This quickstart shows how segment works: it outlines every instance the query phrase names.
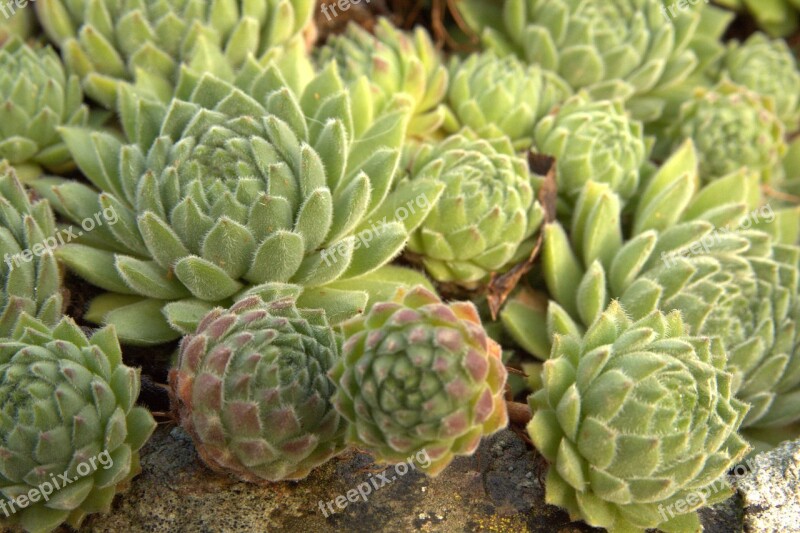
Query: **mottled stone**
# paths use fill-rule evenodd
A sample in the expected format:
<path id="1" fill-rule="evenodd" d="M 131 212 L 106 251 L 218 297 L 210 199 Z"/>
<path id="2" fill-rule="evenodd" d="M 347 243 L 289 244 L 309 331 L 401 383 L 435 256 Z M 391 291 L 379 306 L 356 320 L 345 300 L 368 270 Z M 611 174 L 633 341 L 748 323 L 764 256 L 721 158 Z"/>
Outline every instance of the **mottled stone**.
<path id="1" fill-rule="evenodd" d="M 785 442 L 771 451 L 757 455 L 748 462 L 750 472 L 737 480 L 737 488 L 742 498 L 743 512 L 743 527 L 745 532 L 762 533 L 773 532 L 777 533 L 800 532 L 800 441 Z"/>
<path id="2" fill-rule="evenodd" d="M 134 480 L 131 492 L 116 500 L 112 515 L 90 517 L 81 531 L 88 533 L 189 532 L 194 533 L 292 531 L 335 532 L 429 531 L 434 532 L 526 532 L 557 533 L 598 531 L 579 522 L 572 523 L 563 511 L 545 504 L 542 482 L 547 464 L 514 432 L 506 430 L 484 441 L 475 457 L 458 458 L 436 478 L 428 478 L 417 469 L 403 474 L 403 467 L 378 468 L 368 455 L 352 452 L 340 457 L 317 469 L 305 481 L 256 486 L 213 474 L 199 462 L 189 438 L 179 429 L 160 428 L 143 450 L 143 473 Z M 735 499 L 731 499 L 721 508 L 703 512 L 706 532 L 727 533 L 741 529 Z M 373 486 L 365 501 L 357 492 L 358 486 Z M 375 491 L 374 485 L 381 485 L 381 475 L 388 481 Z M 336 513 L 331 513 L 325 502 L 331 502 Z"/>

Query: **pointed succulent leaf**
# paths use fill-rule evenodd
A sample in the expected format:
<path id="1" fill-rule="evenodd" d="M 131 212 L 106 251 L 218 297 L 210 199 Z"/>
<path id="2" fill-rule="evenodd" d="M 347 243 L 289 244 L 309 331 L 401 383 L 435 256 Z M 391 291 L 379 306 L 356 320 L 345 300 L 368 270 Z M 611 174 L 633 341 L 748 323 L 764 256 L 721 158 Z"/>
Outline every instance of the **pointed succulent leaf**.
<path id="1" fill-rule="evenodd" d="M 664 529 L 665 518 L 659 512 L 643 512 L 645 506 L 667 506 L 701 490 L 715 491 L 716 484 L 725 483 L 724 473 L 744 456 L 748 448 L 737 432 L 749 407 L 732 396 L 721 344 L 685 333 L 678 313 L 663 315 L 657 310 L 637 321 L 630 318 L 625 308 L 615 301 L 599 315 L 584 336 L 570 332 L 553 344 L 553 350 L 543 369 L 542 390 L 530 401 L 535 414 L 527 428 L 534 443 L 552 463 L 545 486 L 548 501 L 567 508 L 577 518 L 612 531 L 642 531 L 653 528 Z M 708 473 L 696 468 L 676 478 L 676 464 L 707 464 L 714 461 L 721 467 Z M 696 506 L 678 512 L 684 523 L 696 514 Z"/>
<path id="2" fill-rule="evenodd" d="M 408 135 L 414 137 L 429 137 L 441 126 L 444 119 L 444 111 L 440 104 L 446 95 L 448 83 L 448 72 L 442 63 L 441 55 L 425 29 L 419 26 L 412 32 L 405 32 L 398 29 L 385 18 L 379 18 L 372 35 L 357 23 L 351 23 L 343 35 L 331 37 L 317 53 L 319 64 L 336 61 L 348 83 L 357 84 L 362 76 L 369 80 L 374 92 L 380 95 L 374 101 L 375 106 L 370 112 L 383 113 L 390 105 L 392 96 L 403 92 L 413 104 L 413 113 L 408 129 Z"/>
<path id="3" fill-rule="evenodd" d="M 181 343 L 178 366 L 170 375 L 170 384 L 176 399 L 181 424 L 192 437 L 201 459 L 213 470 L 230 474 L 247 481 L 260 482 L 303 479 L 314 468 L 345 450 L 345 420 L 334 410 L 331 400 L 335 386 L 326 374 L 339 357 L 339 339 L 321 310 L 299 311 L 292 298 L 277 299 L 267 304 L 259 296 L 251 295 L 240 300 L 228 309 L 216 308 L 205 315 L 194 334 L 186 336 Z"/>
<path id="4" fill-rule="evenodd" d="M 0 338 L 9 336 L 16 328 L 16 324 L 23 311 L 41 320 L 50 327 L 61 319 L 64 305 L 61 291 L 62 275 L 53 253 L 61 243 L 52 212 L 46 200 L 33 200 L 6 161 L 0 161 L 0 260 Z"/>
<path id="5" fill-rule="evenodd" d="M 711 181 L 744 168 L 760 174 L 762 182 L 766 183 L 782 177 L 781 159 L 786 150 L 784 138 L 785 127 L 776 113 L 774 98 L 754 92 L 727 79 L 723 80 L 710 89 L 700 89 L 681 106 L 679 116 L 663 137 L 674 147 L 689 139 L 693 140 L 697 148 L 701 178 L 705 181 Z"/>
<path id="6" fill-rule="evenodd" d="M 650 153 L 644 139 L 642 123 L 630 119 L 618 101 L 590 101 L 586 93 L 580 93 L 557 108 L 537 124 L 533 134 L 533 147 L 535 151 L 558 159 L 556 176 L 560 198 L 572 204 L 587 180 L 605 183 L 624 200 L 630 199 L 637 190 L 641 168 Z"/>
<path id="7" fill-rule="evenodd" d="M 311 19 L 313 3 L 308 0 L 270 0 L 257 9 L 253 9 L 254 3 L 227 0 L 208 2 L 193 0 L 149 0 L 133 2 L 94 2 L 63 0 L 44 0 L 36 9 L 45 32 L 62 51 L 65 61 L 72 71 L 80 76 L 90 97 L 106 107 L 113 108 L 117 105 L 117 94 L 120 87 L 133 83 L 151 96 L 171 98 L 183 69 L 212 73 L 232 79 L 244 71 L 247 63 L 257 59 L 266 62 L 297 53 L 281 50 L 284 45 L 289 49 L 297 49 L 297 41 Z"/>
<path id="8" fill-rule="evenodd" d="M 49 171 L 64 172 L 74 169 L 73 159 L 65 149 L 57 128 L 65 125 L 82 126 L 88 122 L 88 109 L 82 104 L 83 98 L 77 77 L 67 73 L 56 52 L 51 47 L 33 48 L 18 38 L 13 38 L 0 47 L 0 159 L 8 159 L 12 165 L 45 166 Z M 29 9 L 21 9 L 11 18 L 20 20 L 28 16 Z M 0 44 L 4 41 L 0 34 Z"/>
<path id="9" fill-rule="evenodd" d="M 465 0 L 459 8 L 466 16 L 466 20 L 482 38 L 484 45 L 501 56 L 514 55 L 529 64 L 537 64 L 560 75 L 574 90 L 585 90 L 595 98 L 604 100 L 623 99 L 640 118 L 650 120 L 658 118 L 664 106 L 664 91 L 686 79 L 706 54 L 694 46 L 702 14 L 698 10 L 680 9 L 672 16 L 666 16 L 662 0 L 614 0 L 610 2 L 578 0 L 508 0 L 504 2 L 501 20 L 489 10 L 498 8 L 485 0 Z"/>
<path id="10" fill-rule="evenodd" d="M 731 44 L 724 58 L 724 72 L 732 81 L 760 94 L 772 97 L 775 103 L 775 112 L 784 124 L 786 130 L 792 132 L 798 129 L 800 117 L 800 74 L 796 60 L 785 41 L 780 39 L 770 39 L 762 33 L 755 33 L 744 42 Z"/>
<path id="11" fill-rule="evenodd" d="M 409 179 L 396 189 L 409 199 L 404 205 L 398 205 L 392 216 L 401 221 L 411 218 L 417 210 L 430 209 L 430 213 L 411 236 L 407 249 L 418 257 L 431 276 L 441 282 L 452 282 L 467 287 L 474 288 L 487 281 L 491 272 L 502 272 L 510 268 L 513 259 L 529 255 L 534 245 L 533 238 L 542 220 L 541 209 L 535 196 L 539 181 L 528 170 L 524 161 L 515 155 L 509 142 L 494 145 L 484 140 L 474 140 L 474 133 L 466 129 L 461 134 L 450 137 L 441 143 L 422 145 L 408 161 Z M 428 189 L 441 183 L 444 189 L 440 196 L 429 197 Z M 420 191 L 416 199 L 411 196 L 411 189 Z M 387 206 L 397 205 L 393 198 Z"/>
<path id="12" fill-rule="evenodd" d="M 133 407 L 139 392 L 139 371 L 122 364 L 120 347 L 113 327 L 104 329 L 87 338 L 76 323 L 68 318 L 51 327 L 26 315 L 29 324 L 15 338 L 0 340 L 0 401 L 4 407 L 0 419 L 0 448 L 6 451 L 0 461 L 0 490 L 6 497 L 24 495 L 50 481 L 51 476 L 66 473 L 72 477 L 72 484 L 58 491 L 47 501 L 30 502 L 25 509 L 4 518 L 4 524 L 11 527 L 22 527 L 30 531 L 52 531 L 63 522 L 78 527 L 87 515 L 96 512 L 107 512 L 116 493 L 125 491 L 138 471 L 138 451 L 152 433 L 156 425 L 150 413 L 143 409 Z"/>
<path id="13" fill-rule="evenodd" d="M 509 136 L 517 148 L 524 149 L 530 147 L 535 124 L 556 106 L 571 96 L 572 90 L 567 83 L 556 74 L 535 65 L 527 66 L 514 56 L 499 57 L 492 51 L 471 55 L 465 60 L 453 59 L 450 69 L 451 80 L 447 98 L 450 120 L 445 121 L 444 126 L 447 131 L 454 133 L 464 127 L 470 128 L 483 138 L 491 139 L 503 134 Z"/>
<path id="14" fill-rule="evenodd" d="M 362 139 L 353 130 L 352 99 L 334 64 L 295 88 L 285 80 L 276 62 L 263 65 L 249 61 L 233 83 L 211 74 L 184 73 L 179 97 L 164 105 L 125 87 L 120 90 L 121 119 L 126 139 L 79 128 L 62 129 L 68 146 L 95 187 L 67 185 L 47 177 L 36 184 L 57 202 L 61 215 L 78 224 L 94 205 L 119 211 L 113 229 L 100 228 L 80 241 L 61 253 L 66 265 L 93 283 L 116 294 L 145 296 L 164 305 L 193 297 L 212 305 L 226 305 L 241 292 L 257 284 L 290 282 L 311 288 L 359 277 L 388 264 L 402 249 L 410 230 L 420 225 L 430 212 L 444 185 L 426 182 L 422 201 L 410 196 L 410 189 L 393 191 L 408 110 L 394 106 L 365 125 Z M 364 242 L 361 252 L 355 249 L 356 242 Z"/>
<path id="15" fill-rule="evenodd" d="M 332 401 L 336 409 L 349 423 L 347 441 L 371 452 L 379 462 L 398 462 L 422 450 L 428 450 L 432 460 L 424 471 L 434 477 L 458 455 L 471 455 L 476 450 L 482 436 L 491 434 L 506 426 L 508 420 L 503 395 L 507 372 L 500 358 L 500 348 L 484 331 L 476 308 L 470 302 L 458 302 L 446 305 L 433 293 L 419 286 L 411 289 L 399 289 L 393 300 L 377 303 L 365 314 L 346 323 L 343 354 L 329 374 L 338 387 Z"/>

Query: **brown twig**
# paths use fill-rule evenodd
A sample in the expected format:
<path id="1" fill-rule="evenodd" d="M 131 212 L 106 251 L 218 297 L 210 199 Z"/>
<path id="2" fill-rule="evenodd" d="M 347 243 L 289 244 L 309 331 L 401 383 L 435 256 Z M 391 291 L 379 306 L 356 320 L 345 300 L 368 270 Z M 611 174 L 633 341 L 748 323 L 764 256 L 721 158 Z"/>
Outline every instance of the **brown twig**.
<path id="1" fill-rule="evenodd" d="M 410 29 L 414 24 L 419 16 L 421 11 L 423 7 L 423 0 L 416 0 L 414 6 L 408 14 L 405 19 L 403 23 L 403 28 Z"/>
<path id="2" fill-rule="evenodd" d="M 540 252 L 543 242 L 543 232 L 541 228 L 539 234 L 528 258 L 524 261 L 516 265 L 507 272 L 501 275 L 492 274 L 487 290 L 487 299 L 492 319 L 496 320 L 499 312 L 505 301 L 526 273 L 530 271 Z M 544 177 L 538 195 L 538 199 L 544 210 L 544 223 L 553 222 L 556 218 L 557 187 L 556 176 L 556 162 L 555 158 L 529 152 L 528 157 L 529 167 L 533 173 Z"/>
<path id="3" fill-rule="evenodd" d="M 520 376 L 527 378 L 528 376 L 524 371 L 513 367 L 506 366 L 507 372 L 510 374 L 512 374 Z"/>
<path id="4" fill-rule="evenodd" d="M 765 196 L 792 203 L 800 204 L 800 197 L 787 193 L 780 191 L 774 189 L 768 185 L 762 185 L 762 191 Z"/>
<path id="5" fill-rule="evenodd" d="M 456 0 L 446 0 L 449 11 L 456 24 L 464 33 L 468 38 L 471 43 L 476 45 L 480 43 L 480 37 L 463 19 L 456 5 Z"/>

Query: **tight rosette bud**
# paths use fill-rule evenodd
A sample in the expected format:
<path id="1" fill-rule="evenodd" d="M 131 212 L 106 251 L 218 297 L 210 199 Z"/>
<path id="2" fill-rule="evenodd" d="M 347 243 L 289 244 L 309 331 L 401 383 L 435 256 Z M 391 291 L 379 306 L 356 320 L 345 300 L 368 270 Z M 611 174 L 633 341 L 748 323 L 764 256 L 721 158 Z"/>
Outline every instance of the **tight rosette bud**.
<path id="1" fill-rule="evenodd" d="M 681 106 L 679 117 L 664 136 L 674 150 L 690 138 L 695 143 L 700 159 L 700 174 L 705 181 L 713 180 L 744 168 L 761 174 L 762 181 L 769 182 L 775 176 L 780 178 L 780 161 L 786 150 L 784 139 L 784 126 L 776 114 L 774 99 L 751 91 L 745 87 L 724 80 L 712 89 L 698 89 L 692 98 Z"/>
<path id="2" fill-rule="evenodd" d="M 120 221 L 95 228 L 84 240 L 71 243 L 57 252 L 66 265 L 95 286 L 123 296 L 91 308 L 104 311 L 98 321 L 115 324 L 127 343 L 151 344 L 167 341 L 194 330 L 200 318 L 215 306 L 228 307 L 247 290 L 263 284 L 291 284 L 303 290 L 298 305 L 329 309 L 332 322 L 351 317 L 366 306 L 368 295 L 360 281 L 346 288 L 342 283 L 374 273 L 402 251 L 410 231 L 423 220 L 444 186 L 430 182 L 414 189 L 393 187 L 409 110 L 399 99 L 394 107 L 370 123 L 361 112 L 373 105 L 367 98 L 351 99 L 332 63 L 298 93 L 292 91 L 274 64 L 265 69 L 249 61 L 238 82 L 242 90 L 208 73 L 181 87 L 186 95 L 164 106 L 123 89 L 120 102 L 127 143 L 114 136 L 85 129 L 68 129 L 62 133 L 79 166 L 95 188 L 69 181 L 46 179 L 35 184 L 62 214 L 75 223 L 107 208 L 113 208 Z M 431 201 L 400 222 L 393 213 L 422 194 Z"/>
<path id="3" fill-rule="evenodd" d="M 448 113 L 444 126 L 445 130 L 451 133 L 456 132 L 465 127 L 472 129 L 480 138 L 491 139 L 507 135 L 514 143 L 516 149 L 529 149 L 535 124 L 556 105 L 567 99 L 572 92 L 569 86 L 556 74 L 535 65 L 527 66 L 514 56 L 499 57 L 490 51 L 485 53 L 472 55 L 464 60 L 454 59 L 450 69 L 451 81 L 447 99 Z"/>
<path id="4" fill-rule="evenodd" d="M 376 23 L 374 36 L 357 24 L 351 22 L 343 35 L 331 37 L 318 53 L 320 64 L 333 60 L 338 63 L 344 78 L 349 82 L 353 82 L 364 76 L 369 79 L 379 96 L 376 100 L 378 111 L 398 93 L 402 92 L 411 97 L 414 105 L 408 135 L 414 137 L 430 137 L 440 126 L 444 118 L 444 108 L 440 105 L 447 91 L 448 81 L 448 71 L 442 64 L 441 56 L 424 27 L 417 27 L 412 34 L 399 30 L 386 19 L 382 18 Z"/>
<path id="5" fill-rule="evenodd" d="M 61 272 L 52 251 L 58 243 L 54 217 L 48 202 L 44 200 L 31 201 L 29 195 L 6 162 L 0 161 L 0 260 L 0 338 L 9 337 L 14 330 L 19 317 L 24 313 L 38 318 L 51 327 L 62 317 L 63 301 L 61 290 Z"/>
<path id="6" fill-rule="evenodd" d="M 690 335 L 678 311 L 665 315 L 656 311 L 637 321 L 630 319 L 618 302 L 613 302 L 584 335 L 556 335 L 550 359 L 543 364 L 541 389 L 528 399 L 535 416 L 526 428 L 535 446 L 550 463 L 545 485 L 547 502 L 565 508 L 573 520 L 582 519 L 590 525 L 614 532 L 642 532 L 657 528 L 664 531 L 701 531 L 696 509 L 727 499 L 732 493 L 724 476 L 750 448 L 737 433 L 748 406 L 732 397 L 731 375 L 724 371 L 725 353 L 718 340 Z"/>
<path id="7" fill-rule="evenodd" d="M 339 341 L 322 311 L 299 311 L 291 299 L 277 300 L 268 304 L 255 295 L 240 301 L 228 310 L 216 309 L 204 318 L 196 332 L 182 340 L 178 368 L 171 372 L 170 381 L 182 425 L 192 437 L 200 457 L 213 470 L 253 482 L 268 482 L 303 479 L 310 471 L 344 450 L 345 423 L 330 402 L 335 387 L 326 374 L 339 358 Z"/>
<path id="8" fill-rule="evenodd" d="M 13 39 L 0 48 L 0 159 L 6 159 L 21 171 L 37 174 L 36 168 L 42 166 L 54 172 L 63 172 L 73 168 L 72 160 L 57 130 L 61 126 L 83 126 L 87 124 L 88 110 L 83 104 L 83 94 L 77 77 L 65 74 L 63 66 L 56 53 L 50 48 L 33 49 L 18 39 Z"/>
<path id="9" fill-rule="evenodd" d="M 22 528 L 31 533 L 48 533 L 64 522 L 77 529 L 88 514 L 109 512 L 115 495 L 128 489 L 131 479 L 140 472 L 139 451 L 155 428 L 155 421 L 146 409 L 135 406 L 140 386 L 139 371 L 124 365 L 119 343 L 112 327 L 98 330 L 89 339 L 71 319 L 65 318 L 53 329 L 25 314 L 11 339 L 0 340 L 0 491 L 5 507 L 17 502 L 17 508 L 0 515 L 0 525 Z"/>
<path id="10" fill-rule="evenodd" d="M 589 101 L 584 94 L 579 94 L 541 120 L 536 127 L 534 135 L 534 150 L 557 159 L 557 177 L 560 197 L 568 203 L 572 203 L 588 179 L 607 184 L 624 199 L 629 199 L 637 190 L 641 169 L 648 157 L 649 150 L 644 138 L 642 124 L 628 117 L 620 101 Z"/>
<path id="11" fill-rule="evenodd" d="M 784 40 L 768 38 L 760 33 L 755 33 L 742 44 L 733 45 L 724 58 L 724 73 L 734 82 L 762 95 L 774 98 L 775 113 L 783 122 L 788 133 L 798 130 L 798 117 L 800 113 L 800 74 L 795 57 Z"/>
<path id="12" fill-rule="evenodd" d="M 508 139 L 499 139 L 492 143 L 481 139 L 475 140 L 471 131 L 465 131 L 439 143 L 423 145 L 411 159 L 408 184 L 418 187 L 428 182 L 444 184 L 445 189 L 432 211 L 411 237 L 407 249 L 418 256 L 431 276 L 441 282 L 451 282 L 467 287 L 475 287 L 486 281 L 492 272 L 502 271 L 530 254 L 535 240 L 534 236 L 543 218 L 543 211 L 536 197 L 537 179 L 528 170 L 525 160 L 516 155 Z"/>
<path id="13" fill-rule="evenodd" d="M 456 455 L 472 455 L 482 438 L 507 426 L 507 413 L 503 396 L 507 372 L 501 360 L 501 349 L 484 331 L 476 308 L 469 301 L 446 304 L 432 293 L 420 287 L 408 291 L 400 290 L 393 301 L 379 303 L 363 316 L 351 320 L 344 325 L 345 341 L 342 357 L 330 373 L 338 386 L 332 403 L 350 423 L 349 442 L 372 453 L 379 462 L 404 462 L 412 454 L 425 451 L 432 461 L 425 473 L 434 477 L 449 464 Z"/>
<path id="14" fill-rule="evenodd" d="M 147 85 L 160 87 L 166 94 L 175 85 L 182 63 L 196 70 L 229 77 L 251 55 L 260 59 L 273 48 L 297 38 L 310 22 L 315 4 L 314 0 L 267 0 L 258 2 L 242 0 L 124 0 L 110 2 L 103 0 L 38 0 L 35 5 L 41 23 L 50 39 L 61 48 L 64 60 L 70 71 L 81 76 L 86 94 L 107 108 L 116 106 L 118 88 L 122 82 L 131 82 L 145 76 Z"/>

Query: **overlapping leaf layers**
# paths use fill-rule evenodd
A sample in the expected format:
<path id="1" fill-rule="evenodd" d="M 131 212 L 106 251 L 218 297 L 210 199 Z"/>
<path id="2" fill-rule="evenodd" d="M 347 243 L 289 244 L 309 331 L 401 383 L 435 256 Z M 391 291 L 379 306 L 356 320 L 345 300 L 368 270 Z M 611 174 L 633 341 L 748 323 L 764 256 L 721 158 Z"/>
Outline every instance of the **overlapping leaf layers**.
<path id="1" fill-rule="evenodd" d="M 444 303 L 434 294 L 420 287 L 409 290 L 400 288 L 393 301 L 377 303 L 369 312 L 348 322 L 344 325 L 345 340 L 342 356 L 330 374 L 337 384 L 337 391 L 332 400 L 337 409 L 350 423 L 347 439 L 351 443 L 370 452 L 381 462 L 404 462 L 412 455 L 424 451 L 431 461 L 424 473 L 435 477 L 458 455 L 472 455 L 483 437 L 506 427 L 508 420 L 506 406 L 503 398 L 507 372 L 501 360 L 501 348 L 484 331 L 476 307 L 470 302 Z"/>
<path id="2" fill-rule="evenodd" d="M 414 108 L 407 135 L 414 137 L 430 137 L 441 125 L 444 119 L 445 110 L 441 103 L 446 94 L 448 85 L 448 71 L 442 64 L 441 56 L 424 27 L 417 27 L 411 34 L 398 29 L 387 20 L 382 18 L 376 23 L 374 36 L 356 23 L 351 23 L 344 34 L 331 37 L 325 45 L 318 50 L 318 58 L 322 64 L 334 60 L 339 64 L 343 77 L 350 83 L 370 83 L 373 89 L 377 113 L 398 93 L 406 93 L 413 100 Z"/>
<path id="3" fill-rule="evenodd" d="M 778 427 L 800 420 L 800 338 L 797 327 L 800 320 L 800 247 L 775 243 L 769 234 L 752 228 L 755 221 L 752 212 L 743 218 L 747 197 L 755 177 L 741 172 L 720 179 L 698 191 L 697 160 L 689 142 L 651 178 L 643 191 L 634 214 L 629 238 L 624 240 L 620 222 L 619 199 L 606 186 L 589 181 L 576 207 L 568 236 L 564 227 L 556 222 L 544 228 L 542 273 L 552 299 L 545 312 L 524 298 L 507 305 L 502 317 L 512 336 L 527 350 L 541 358 L 547 358 L 552 337 L 558 333 L 580 334 L 601 315 L 611 299 L 618 299 L 635 320 L 657 309 L 664 312 L 681 311 L 690 334 L 720 338 L 727 357 L 727 370 L 733 374 L 733 388 L 738 398 L 752 405 L 743 425 L 747 427 Z"/>
<path id="4" fill-rule="evenodd" d="M 353 281 L 382 267 L 404 248 L 409 231 L 423 220 L 444 186 L 432 183 L 392 190 L 409 109 L 400 96 L 395 107 L 373 120 L 368 95 L 352 100 L 331 63 L 298 94 L 289 89 L 276 67 L 261 68 L 249 61 L 237 82 L 247 93 L 213 76 L 199 77 L 185 100 L 176 99 L 167 107 L 122 90 L 121 116 L 128 144 L 110 135 L 83 129 L 67 129 L 62 133 L 81 170 L 96 188 L 56 179 L 40 180 L 37 186 L 68 219 L 77 222 L 105 208 L 114 209 L 120 219 L 116 224 L 101 226 L 58 252 L 67 266 L 95 285 L 116 294 L 96 300 L 88 316 L 116 325 L 125 341 L 145 344 L 172 339 L 193 331 L 201 317 L 215 306 L 227 306 L 243 292 L 260 285 L 291 284 L 304 290 L 298 305 L 329 310 L 329 318 L 335 322 L 365 309 L 368 297 L 363 280 Z M 400 222 L 394 217 L 398 206 L 412 201 L 423 194 L 430 202 Z"/>
<path id="5" fill-rule="evenodd" d="M 732 493 L 724 475 L 747 453 L 748 445 L 737 433 L 748 406 L 732 397 L 732 377 L 725 370 L 725 353 L 718 339 L 693 336 L 678 311 L 665 315 L 657 310 L 633 321 L 618 302 L 613 302 L 583 335 L 574 332 L 555 335 L 552 354 L 542 370 L 542 388 L 528 399 L 534 414 L 527 431 L 537 448 L 551 464 L 545 483 L 547 502 L 567 509 L 573 521 L 579 519 L 612 532 L 643 532 L 653 528 L 672 533 L 702 530 L 696 509 L 727 499 Z"/>
<path id="6" fill-rule="evenodd" d="M 140 472 L 138 452 L 155 428 L 155 421 L 146 409 L 135 406 L 140 386 L 139 371 L 124 365 L 119 344 L 113 328 L 103 328 L 87 338 L 71 319 L 65 318 L 52 329 L 29 315 L 22 316 L 12 338 L 0 341 L 0 491 L 4 498 L 16 499 L 36 489 L 41 497 L 29 500 L 29 505 L 0 517 L 0 524 L 21 527 L 32 533 L 47 533 L 65 522 L 76 529 L 90 513 L 109 512 L 115 495 L 128 489 L 131 479 Z M 51 494 L 44 498 L 46 484 L 50 484 Z"/>
<path id="7" fill-rule="evenodd" d="M 800 198 L 800 136 L 797 136 L 788 146 L 786 154 L 783 161 L 783 171 L 784 179 L 774 186 L 781 191 L 790 194 L 789 199 L 796 198 Z M 790 242 L 800 242 L 800 236 L 795 235 L 795 239 Z M 788 202 L 796 207 L 796 202 Z"/>
<path id="8" fill-rule="evenodd" d="M 407 250 L 418 256 L 429 274 L 438 281 L 453 283 L 469 288 L 475 288 L 487 281 L 491 273 L 501 271 L 528 257 L 534 245 L 536 233 L 543 219 L 543 210 L 536 197 L 540 179 L 529 172 L 526 161 L 515 154 L 511 144 L 507 138 L 496 139 L 493 143 L 475 138 L 472 132 L 466 130 L 438 143 L 423 144 L 411 157 L 409 164 L 409 180 L 403 183 L 413 187 L 429 187 L 437 183 L 444 184 L 445 189 L 432 211 L 411 237 Z"/>
<path id="9" fill-rule="evenodd" d="M 170 381 L 183 427 L 191 434 L 201 458 L 214 470 L 254 482 L 304 479 L 312 469 L 344 450 L 345 422 L 330 402 L 335 386 L 326 374 L 339 358 L 339 340 L 321 310 L 299 311 L 291 299 L 280 299 L 267 304 L 256 295 L 238 301 L 230 310 L 215 309 L 203 319 L 196 333 L 183 338 L 178 368 L 172 371 Z"/>
<path id="10" fill-rule="evenodd" d="M 663 94 L 690 76 L 695 68 L 722 52 L 715 33 L 723 31 L 724 27 L 714 28 L 707 36 L 697 31 L 706 25 L 701 10 L 681 10 L 673 17 L 664 16 L 661 0 L 505 0 L 501 17 L 494 14 L 496 6 L 484 0 L 466 0 L 461 10 L 470 25 L 482 34 L 484 45 L 502 55 L 513 53 L 529 64 L 537 64 L 560 75 L 576 90 L 585 89 L 595 99 L 621 98 L 640 120 L 656 120 L 664 108 Z"/>
<path id="11" fill-rule="evenodd" d="M 774 99 L 728 81 L 724 80 L 712 88 L 697 90 L 691 99 L 681 106 L 679 115 L 671 128 L 666 131 L 661 140 L 669 143 L 673 151 L 687 139 L 692 139 L 697 147 L 700 163 L 700 173 L 703 179 L 708 181 L 722 177 L 741 168 L 746 168 L 760 173 L 762 181 L 769 182 L 776 176 L 781 177 L 781 160 L 786 150 L 784 138 L 784 127 L 776 112 Z"/>
<path id="12" fill-rule="evenodd" d="M 588 179 L 607 184 L 625 200 L 630 199 L 637 191 L 641 170 L 647 160 L 650 150 L 643 134 L 642 124 L 630 118 L 619 101 L 590 101 L 584 93 L 580 93 L 566 102 L 540 121 L 535 127 L 533 150 L 556 158 L 558 187 L 561 212 L 572 212 L 566 205 L 572 205 Z"/>
<path id="13" fill-rule="evenodd" d="M 186 64 L 199 72 L 212 72 L 221 77 L 231 78 L 235 69 L 244 63 L 250 53 L 259 59 L 270 52 L 270 48 L 296 40 L 310 22 L 315 2 L 310 0 L 39 0 L 35 5 L 41 23 L 50 39 L 62 49 L 62 55 L 69 71 L 81 76 L 87 96 L 112 109 L 116 104 L 118 88 L 121 82 L 137 81 L 163 98 L 169 98 L 179 73 L 179 65 Z"/>
<path id="14" fill-rule="evenodd" d="M 42 166 L 57 172 L 67 170 L 75 166 L 57 131 L 59 126 L 83 126 L 87 124 L 88 110 L 83 104 L 83 94 L 77 77 L 65 74 L 64 68 L 55 52 L 49 48 L 34 49 L 17 39 L 13 39 L 0 48 L 0 159 L 7 159 L 24 174 L 39 174 L 38 167 Z"/>
<path id="15" fill-rule="evenodd" d="M 483 139 L 493 139 L 504 136 L 509 136 L 517 149 L 524 150 L 530 147 L 534 128 L 537 122 L 555 106 L 568 98 L 572 92 L 568 84 L 555 73 L 543 69 L 537 65 L 526 65 L 513 55 L 498 57 L 492 50 L 479 54 L 470 55 L 465 59 L 453 58 L 450 68 L 450 85 L 447 97 L 447 114 L 443 125 L 445 130 L 452 134 L 465 127 L 472 129 Z"/>
<path id="16" fill-rule="evenodd" d="M 755 33 L 743 43 L 735 43 L 730 46 L 723 63 L 723 73 L 732 81 L 766 97 L 771 97 L 774 101 L 775 114 L 781 119 L 788 134 L 797 131 L 800 114 L 800 74 L 795 57 L 784 40 L 768 38 L 762 34 Z"/>
<path id="17" fill-rule="evenodd" d="M 44 200 L 32 201 L 13 171 L 3 160 L 0 164 L 0 260 L 0 338 L 9 337 L 15 329 L 20 316 L 25 313 L 38 318 L 49 326 L 55 325 L 62 316 L 63 305 L 60 270 L 51 248 L 45 248 L 45 244 L 54 247 L 57 243 L 54 217 L 48 202 Z"/>

